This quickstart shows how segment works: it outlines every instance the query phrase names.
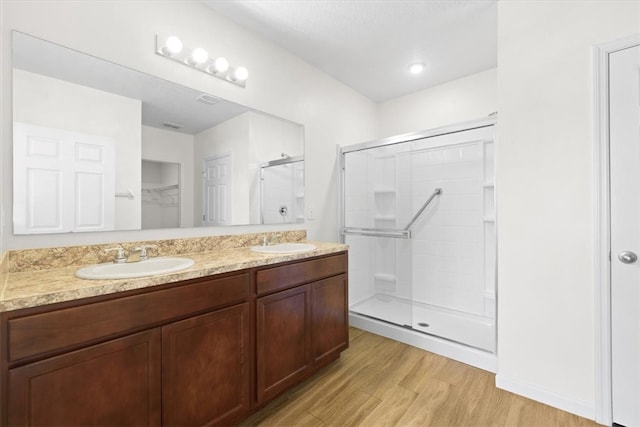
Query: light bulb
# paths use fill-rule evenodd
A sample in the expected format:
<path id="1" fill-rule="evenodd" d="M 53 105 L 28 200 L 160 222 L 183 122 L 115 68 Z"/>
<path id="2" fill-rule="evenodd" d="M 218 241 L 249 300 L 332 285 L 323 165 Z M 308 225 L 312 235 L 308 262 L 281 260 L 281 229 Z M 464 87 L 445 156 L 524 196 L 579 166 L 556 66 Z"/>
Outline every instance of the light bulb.
<path id="1" fill-rule="evenodd" d="M 410 73 L 414 74 L 418 74 L 422 72 L 424 70 L 425 66 L 424 64 L 420 63 L 415 63 L 411 65 L 410 64 L 409 69 Z"/>
<path id="2" fill-rule="evenodd" d="M 205 49 L 200 48 L 196 48 L 192 53 L 191 57 L 195 63 L 200 64 L 202 64 L 206 62 L 208 58 L 208 54 Z"/>
<path id="3" fill-rule="evenodd" d="M 243 81 L 247 80 L 248 76 L 248 70 L 244 67 L 240 67 L 236 68 L 233 74 L 233 78 L 237 81 Z"/>
<path id="4" fill-rule="evenodd" d="M 177 54 L 181 52 L 183 47 L 183 45 L 181 41 L 178 37 L 172 36 L 166 40 L 165 47 L 163 48 L 163 52 L 168 55 Z"/>
<path id="5" fill-rule="evenodd" d="M 223 57 L 219 57 L 214 60 L 213 65 L 213 71 L 217 73 L 222 73 L 226 72 L 229 68 L 229 63 L 227 59 Z"/>

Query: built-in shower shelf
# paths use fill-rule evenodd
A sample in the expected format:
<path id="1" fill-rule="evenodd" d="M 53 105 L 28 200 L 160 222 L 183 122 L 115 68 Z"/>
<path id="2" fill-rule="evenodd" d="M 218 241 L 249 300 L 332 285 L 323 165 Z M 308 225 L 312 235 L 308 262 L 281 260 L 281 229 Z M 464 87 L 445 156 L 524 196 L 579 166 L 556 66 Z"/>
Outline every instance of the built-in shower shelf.
<path id="1" fill-rule="evenodd" d="M 396 189 L 391 187 L 387 188 L 377 188 L 373 190 L 374 194 L 394 194 L 396 193 Z"/>
<path id="2" fill-rule="evenodd" d="M 494 188 L 495 186 L 494 182 L 485 182 L 484 184 L 483 182 L 483 187 L 488 188 Z"/>
<path id="3" fill-rule="evenodd" d="M 484 216 L 483 219 L 484 222 L 495 222 L 495 217 L 491 216 Z"/>
<path id="4" fill-rule="evenodd" d="M 375 273 L 374 275 L 374 279 L 377 280 L 381 281 L 394 282 L 396 281 L 396 277 L 394 274 L 382 273 Z"/>
<path id="5" fill-rule="evenodd" d="M 376 215 L 375 217 L 374 215 L 374 220 L 385 221 L 394 221 L 396 220 L 396 216 L 394 215 Z"/>

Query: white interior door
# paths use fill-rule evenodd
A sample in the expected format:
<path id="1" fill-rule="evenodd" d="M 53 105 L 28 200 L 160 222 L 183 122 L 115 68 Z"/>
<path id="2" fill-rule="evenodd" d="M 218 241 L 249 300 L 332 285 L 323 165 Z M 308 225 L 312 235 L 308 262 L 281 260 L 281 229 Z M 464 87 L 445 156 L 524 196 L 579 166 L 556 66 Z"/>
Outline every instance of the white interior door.
<path id="1" fill-rule="evenodd" d="M 205 159 L 205 170 L 204 177 L 205 181 L 204 190 L 204 208 L 203 221 L 205 226 L 231 225 L 231 156 L 228 155 L 213 157 Z"/>
<path id="2" fill-rule="evenodd" d="M 115 153 L 114 142 L 108 137 L 86 134 L 60 129 L 51 128 L 25 123 L 14 123 L 14 171 L 19 171 L 14 174 L 14 234 L 52 233 L 113 230 L 115 217 Z"/>
<path id="3" fill-rule="evenodd" d="M 612 386 L 613 422 L 629 427 L 640 425 L 640 263 L 636 260 L 640 253 L 640 47 L 636 46 L 610 54 L 609 72 L 610 108 L 610 138 L 611 256 L 612 348 Z"/>

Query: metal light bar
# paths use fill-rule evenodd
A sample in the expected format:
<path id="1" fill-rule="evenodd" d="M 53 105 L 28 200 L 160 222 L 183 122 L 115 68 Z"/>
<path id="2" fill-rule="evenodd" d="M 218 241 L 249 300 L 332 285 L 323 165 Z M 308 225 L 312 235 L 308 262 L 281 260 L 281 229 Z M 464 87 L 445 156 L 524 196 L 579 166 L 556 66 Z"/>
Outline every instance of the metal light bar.
<path id="1" fill-rule="evenodd" d="M 166 37 L 161 35 L 156 35 L 156 52 L 157 54 L 209 75 L 226 81 L 240 87 L 245 88 L 248 75 L 248 70 L 244 67 L 231 67 L 228 61 L 223 57 L 209 57 L 208 53 L 202 48 L 197 48 L 193 49 L 183 46 L 182 42 L 175 36 Z"/>

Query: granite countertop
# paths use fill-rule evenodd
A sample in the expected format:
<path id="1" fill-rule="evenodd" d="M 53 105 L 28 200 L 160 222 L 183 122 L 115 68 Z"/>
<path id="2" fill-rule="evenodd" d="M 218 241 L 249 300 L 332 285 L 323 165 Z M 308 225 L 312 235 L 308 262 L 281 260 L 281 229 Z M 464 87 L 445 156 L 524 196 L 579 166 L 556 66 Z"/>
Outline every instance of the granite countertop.
<path id="1" fill-rule="evenodd" d="M 247 247 L 179 255 L 193 259 L 195 263 L 192 267 L 175 273 L 130 279 L 87 280 L 74 277 L 78 266 L 74 266 L 37 271 L 5 273 L 0 288 L 0 312 L 8 311 L 66 301 L 149 287 L 233 271 L 319 256 L 348 250 L 346 244 L 309 241 L 316 245 L 316 249 L 308 252 L 292 254 L 266 254 L 253 252 Z"/>

